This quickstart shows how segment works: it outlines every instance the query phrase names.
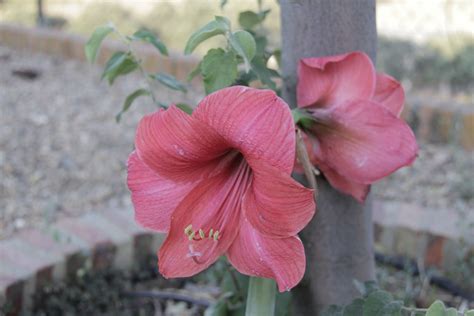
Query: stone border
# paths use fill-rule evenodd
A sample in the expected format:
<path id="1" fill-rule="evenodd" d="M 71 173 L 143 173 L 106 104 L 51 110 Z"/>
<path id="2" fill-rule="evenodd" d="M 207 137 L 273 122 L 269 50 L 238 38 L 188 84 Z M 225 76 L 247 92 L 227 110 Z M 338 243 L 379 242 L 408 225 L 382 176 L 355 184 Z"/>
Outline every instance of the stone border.
<path id="1" fill-rule="evenodd" d="M 417 100 L 409 100 L 402 115 L 413 128 L 418 139 L 429 143 L 453 144 L 468 150 L 474 150 L 474 110 L 472 106 L 465 109 L 443 109 L 443 105 L 433 106 L 431 99 L 429 106 Z M 0 43 L 21 50 L 26 50 L 37 53 L 42 53 L 69 59 L 85 60 L 84 49 L 86 38 L 82 36 L 61 31 L 43 28 L 30 28 L 18 25 L 8 24 L 0 24 Z M 171 74 L 181 80 L 185 80 L 190 72 L 197 66 L 199 61 L 195 57 L 172 54 L 169 58 L 161 56 L 154 47 L 147 45 L 137 45 L 136 50 L 143 61 L 146 69 L 151 72 L 163 71 Z M 99 64 L 104 65 L 113 52 L 124 47 L 118 41 L 106 40 L 103 44 L 97 60 Z"/>
<path id="2" fill-rule="evenodd" d="M 19 232 L 8 239 L 0 240 L 0 306 L 7 302 L 11 305 L 12 311 L 7 315 L 17 315 L 26 313 L 32 308 L 32 295 L 38 289 L 52 281 L 62 280 L 82 267 L 87 263 L 96 270 L 112 267 L 129 270 L 135 262 L 144 262 L 149 255 L 155 253 L 163 241 L 163 235 L 151 232 L 138 226 L 134 220 L 132 211 L 107 211 L 99 213 L 89 213 L 77 218 L 68 218 L 60 220 L 45 229 L 30 229 Z"/>

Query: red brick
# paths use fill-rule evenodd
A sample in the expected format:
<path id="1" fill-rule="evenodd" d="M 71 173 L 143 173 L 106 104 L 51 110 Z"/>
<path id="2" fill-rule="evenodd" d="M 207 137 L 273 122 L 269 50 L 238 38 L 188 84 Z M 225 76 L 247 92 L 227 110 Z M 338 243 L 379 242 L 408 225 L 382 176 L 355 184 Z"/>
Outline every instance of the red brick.
<path id="1" fill-rule="evenodd" d="M 462 128 L 460 132 L 460 142 L 464 149 L 469 150 L 474 150 L 474 113 L 467 113 L 463 115 L 462 122 Z"/>
<path id="2" fill-rule="evenodd" d="M 425 255 L 425 265 L 428 266 L 442 267 L 444 258 L 444 252 L 443 254 L 445 240 L 447 239 L 445 237 L 437 236 L 432 236 L 430 239 Z"/>

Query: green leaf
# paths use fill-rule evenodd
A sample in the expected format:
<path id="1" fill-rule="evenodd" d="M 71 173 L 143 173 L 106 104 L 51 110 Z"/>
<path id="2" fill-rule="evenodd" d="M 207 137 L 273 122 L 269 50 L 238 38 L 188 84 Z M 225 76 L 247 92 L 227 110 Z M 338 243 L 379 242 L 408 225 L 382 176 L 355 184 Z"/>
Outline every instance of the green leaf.
<path id="1" fill-rule="evenodd" d="M 210 49 L 201 62 L 201 68 L 206 94 L 209 94 L 215 91 L 229 86 L 233 84 L 237 77 L 237 61 L 235 55 L 231 52 L 226 52 L 222 49 Z"/>
<path id="2" fill-rule="evenodd" d="M 445 311 L 446 309 L 444 303 L 441 301 L 437 300 L 429 307 L 427 311 L 426 316 L 443 316 L 445 315 Z"/>
<path id="3" fill-rule="evenodd" d="M 403 305 L 402 302 L 398 301 L 393 301 L 383 307 L 381 311 L 377 314 L 380 316 L 401 316 L 401 310 Z"/>
<path id="4" fill-rule="evenodd" d="M 250 62 L 254 57 L 256 53 L 256 43 L 253 37 L 250 33 L 246 31 L 240 30 L 232 33 L 229 39 L 231 46 L 236 52 L 239 55 L 244 59 L 246 69 L 247 73 L 250 69 Z"/>
<path id="5" fill-rule="evenodd" d="M 203 27 L 199 29 L 191 35 L 186 45 L 184 52 L 186 54 L 192 53 L 197 46 L 204 41 L 214 36 L 219 35 L 223 35 L 230 30 L 230 23 L 227 18 L 216 16 L 214 21 L 210 22 Z"/>
<path id="6" fill-rule="evenodd" d="M 141 29 L 136 32 L 130 37 L 133 40 L 141 40 L 149 43 L 159 50 L 162 55 L 168 56 L 168 52 L 167 48 L 164 43 L 159 40 L 151 31 L 145 29 Z"/>
<path id="7" fill-rule="evenodd" d="M 114 29 L 112 25 L 104 25 L 96 28 L 87 42 L 85 46 L 85 54 L 87 59 L 90 63 L 94 63 L 96 59 L 100 46 L 105 37 L 109 34 L 114 31 Z"/>
<path id="8" fill-rule="evenodd" d="M 108 80 L 109 84 L 113 84 L 114 81 L 118 76 L 128 74 L 138 68 L 138 64 L 135 60 L 131 54 L 124 52 L 115 52 L 112 56 L 106 63 L 104 71 L 102 75 L 102 79 L 106 78 Z"/>
<path id="9" fill-rule="evenodd" d="M 123 105 L 123 107 L 121 111 L 116 115 L 116 119 L 117 123 L 120 122 L 122 114 L 129 110 L 130 106 L 131 106 L 135 99 L 141 96 L 145 96 L 150 95 L 150 92 L 148 90 L 144 89 L 139 89 L 128 95 Z"/>
<path id="10" fill-rule="evenodd" d="M 163 73 L 156 73 L 158 74 L 154 74 L 150 75 L 151 78 L 157 81 L 171 89 L 184 92 L 187 92 L 187 89 L 184 84 L 179 81 L 173 76 L 169 74 Z"/>
<path id="11" fill-rule="evenodd" d="M 321 316 L 342 316 L 343 314 L 343 307 L 335 305 L 330 305 L 328 308 L 321 313 Z"/>
<path id="12" fill-rule="evenodd" d="M 267 68 L 266 64 L 264 59 L 260 57 L 254 57 L 254 58 L 251 63 L 252 67 L 252 69 L 263 84 L 267 86 L 271 89 L 274 90 L 276 89 L 276 85 L 274 81 L 270 78 L 273 76 L 273 71 Z"/>
<path id="13" fill-rule="evenodd" d="M 358 291 L 365 297 L 366 297 L 373 292 L 379 289 L 377 283 L 374 281 L 370 281 L 362 282 L 358 280 L 354 279 L 353 282 Z"/>
<path id="14" fill-rule="evenodd" d="M 262 22 L 263 22 L 270 10 L 265 10 L 260 13 L 256 13 L 252 11 L 244 11 L 239 14 L 239 16 L 238 20 L 240 25 L 245 29 L 250 30 L 254 28 L 254 27 Z"/>
<path id="15" fill-rule="evenodd" d="M 456 309 L 454 308 L 448 308 L 445 312 L 445 314 L 443 315 L 448 316 L 458 316 L 458 313 Z"/>
<path id="16" fill-rule="evenodd" d="M 268 43 L 266 36 L 255 36 L 255 39 L 257 48 L 256 55 L 262 57 L 266 57 L 266 47 Z"/>
<path id="17" fill-rule="evenodd" d="M 193 108 L 188 105 L 184 103 L 177 103 L 176 106 L 177 107 L 182 110 L 188 114 L 192 114 L 193 110 Z"/>
<path id="18" fill-rule="evenodd" d="M 358 298 L 359 299 L 355 299 L 351 304 L 346 306 L 343 311 L 342 315 L 345 316 L 359 316 L 363 314 L 363 310 L 364 302 L 366 302 L 362 299 Z"/>
<path id="19" fill-rule="evenodd" d="M 464 316 L 474 316 L 474 310 L 469 310 L 465 312 Z"/>
<path id="20" fill-rule="evenodd" d="M 393 299 L 390 293 L 380 290 L 376 290 L 369 295 L 365 301 L 363 309 L 363 316 L 379 316 L 384 307 L 390 303 Z"/>

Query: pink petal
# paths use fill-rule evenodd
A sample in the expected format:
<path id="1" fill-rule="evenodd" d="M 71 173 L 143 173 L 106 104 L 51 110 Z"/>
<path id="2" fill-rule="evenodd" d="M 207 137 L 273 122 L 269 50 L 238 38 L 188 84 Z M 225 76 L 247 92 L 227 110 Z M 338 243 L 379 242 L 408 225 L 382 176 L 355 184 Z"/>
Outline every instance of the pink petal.
<path id="1" fill-rule="evenodd" d="M 234 86 L 217 91 L 204 98 L 193 113 L 193 117 L 207 124 L 220 134 L 232 147 L 238 149 L 247 159 L 262 159 L 288 173 L 292 170 L 294 162 L 295 137 L 294 132 L 295 127 L 288 105 L 271 90 L 262 90 L 239 86 Z"/>
<path id="2" fill-rule="evenodd" d="M 131 196 L 135 211 L 135 218 L 138 223 L 147 228 L 161 232 L 168 232 L 170 224 L 170 220 L 171 214 L 188 192 L 195 186 L 195 182 L 182 183 L 178 183 L 160 176 L 145 165 L 139 158 L 135 151 L 128 158 L 128 172 L 127 183 L 131 192 Z"/>
<path id="3" fill-rule="evenodd" d="M 261 233 L 274 237 L 287 237 L 295 235 L 304 228 L 314 215 L 316 206 L 314 201 L 313 190 L 306 188 L 291 178 L 291 176 L 261 161 L 253 160 L 249 162 L 252 168 L 253 174 L 253 178 L 252 185 L 246 193 L 243 200 L 243 209 L 245 216 L 254 227 Z"/>
<path id="4" fill-rule="evenodd" d="M 416 157 L 418 148 L 413 132 L 407 124 L 395 116 L 382 106 L 372 101 L 362 101 L 358 100 L 339 104 L 328 109 L 317 109 L 312 112 L 318 123 L 313 126 L 313 132 L 319 142 L 319 147 L 312 152 L 319 160 L 345 178 L 351 181 L 366 184 L 372 183 L 390 174 L 401 167 L 411 164 Z"/>
<path id="5" fill-rule="evenodd" d="M 281 292 L 289 290 L 299 283 L 304 274 L 305 268 L 305 255 L 303 246 L 300 239 L 295 236 L 284 238 L 279 238 L 273 239 L 261 234 L 256 230 L 246 221 L 242 219 L 241 231 L 229 249 L 227 255 L 230 262 L 239 272 L 247 275 L 275 279 Z"/>
<path id="6" fill-rule="evenodd" d="M 388 109 L 395 115 L 399 117 L 403 109 L 404 104 L 405 100 L 405 95 L 404 90 L 399 81 L 388 75 L 380 73 L 377 73 L 377 77 L 376 84 L 375 93 L 372 100 L 382 105 Z"/>
<path id="7" fill-rule="evenodd" d="M 325 167 L 322 163 L 318 167 L 323 173 L 326 178 L 332 187 L 346 194 L 351 195 L 355 199 L 361 203 L 364 202 L 370 190 L 370 185 L 366 184 L 363 184 L 351 181 L 343 177 L 336 172 L 330 168 Z"/>
<path id="8" fill-rule="evenodd" d="M 166 277 L 184 277 L 191 276 L 205 269 L 217 260 L 219 256 L 225 253 L 239 232 L 241 211 L 241 202 L 243 194 L 250 184 L 251 174 L 250 169 L 240 155 L 234 157 L 230 167 L 224 170 L 219 174 L 203 181 L 192 190 L 181 202 L 173 213 L 171 219 L 171 227 L 168 235 L 159 252 L 159 269 L 161 274 Z M 190 241 L 184 232 L 190 224 L 199 237 L 198 229 L 202 229 L 205 234 L 205 239 L 197 241 Z M 218 241 L 208 237 L 211 229 L 220 231 Z"/>
<path id="9" fill-rule="evenodd" d="M 209 173 L 217 166 L 220 157 L 230 149 L 225 140 L 214 130 L 172 105 L 167 111 L 161 110 L 146 116 L 140 121 L 135 138 L 136 151 L 141 160 L 150 168 L 162 176 L 177 181 L 187 181 Z"/>
<path id="10" fill-rule="evenodd" d="M 353 52 L 347 54 L 332 56 L 301 59 L 298 66 L 297 102 L 299 107 L 306 107 L 311 106 L 322 107 L 352 99 L 371 99 L 375 89 L 376 75 L 374 67 L 369 57 L 364 52 Z"/>

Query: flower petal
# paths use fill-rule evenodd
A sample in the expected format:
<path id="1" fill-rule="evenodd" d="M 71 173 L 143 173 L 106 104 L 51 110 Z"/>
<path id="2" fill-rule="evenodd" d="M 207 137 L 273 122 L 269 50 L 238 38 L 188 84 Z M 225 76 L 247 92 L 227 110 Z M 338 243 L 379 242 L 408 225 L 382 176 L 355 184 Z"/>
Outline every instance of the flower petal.
<path id="1" fill-rule="evenodd" d="M 343 177 L 333 170 L 327 167 L 323 164 L 318 164 L 318 168 L 322 171 L 327 180 L 331 185 L 334 188 L 346 194 L 350 195 L 362 204 L 364 202 L 370 190 L 370 185 L 366 184 L 363 184 L 351 181 Z"/>
<path id="2" fill-rule="evenodd" d="M 319 148 L 312 153 L 322 162 L 348 180 L 364 184 L 370 184 L 390 174 L 401 167 L 411 164 L 416 157 L 418 149 L 414 134 L 408 125 L 379 104 L 372 101 L 363 101 L 357 100 L 339 104 L 328 109 L 318 109 L 313 111 L 313 115 L 318 122 L 313 126 L 313 132 L 319 143 Z"/>
<path id="3" fill-rule="evenodd" d="M 270 164 L 282 169 L 289 174 L 293 168 L 295 141 L 294 131 L 295 127 L 288 105 L 271 90 L 262 90 L 239 86 L 234 86 L 217 91 L 204 98 L 193 113 L 193 117 L 210 126 L 235 148 L 241 152 L 246 158 L 261 159 L 266 161 Z"/>
<path id="4" fill-rule="evenodd" d="M 158 254 L 159 258 L 158 264 L 160 273 L 166 277 L 184 277 L 191 276 L 205 269 L 217 260 L 219 256 L 225 253 L 239 232 L 242 196 L 250 183 L 251 171 L 241 156 L 233 159 L 231 166 L 217 175 L 203 181 L 198 185 L 185 197 L 172 214 L 170 231 Z M 184 231 L 191 225 L 198 239 L 200 239 L 199 228 L 203 231 L 205 237 L 201 240 L 189 240 Z M 209 237 L 211 229 L 220 233 L 217 241 Z"/>
<path id="5" fill-rule="evenodd" d="M 144 164 L 134 151 L 128 159 L 128 170 L 127 183 L 130 190 L 135 212 L 135 220 L 143 226 L 147 228 L 161 232 L 168 232 L 171 219 L 171 214 L 188 192 L 195 186 L 195 182 L 182 183 L 178 183 L 160 176 Z"/>
<path id="6" fill-rule="evenodd" d="M 352 99 L 370 99 L 374 93 L 376 80 L 376 73 L 372 62 L 368 56 L 362 52 L 353 52 L 345 54 L 333 56 L 301 59 L 298 66 L 297 102 L 299 107 L 306 107 L 311 106 L 322 107 Z"/>
<path id="7" fill-rule="evenodd" d="M 229 249 L 227 255 L 230 262 L 239 272 L 247 275 L 275 279 L 278 284 L 279 291 L 281 292 L 289 290 L 299 283 L 303 276 L 306 267 L 304 248 L 300 239 L 296 236 L 285 238 L 279 238 L 273 239 L 261 234 L 243 219 L 239 234 Z"/>
<path id="8" fill-rule="evenodd" d="M 244 215 L 255 228 L 261 233 L 274 237 L 287 237 L 295 235 L 304 228 L 314 215 L 316 209 L 313 193 L 314 190 L 306 188 L 297 182 L 288 175 L 271 166 L 261 161 L 253 160 L 249 162 L 253 172 L 253 180 L 251 185 L 245 195 L 243 201 L 243 206 Z"/>
<path id="9" fill-rule="evenodd" d="M 137 131 L 135 141 L 137 154 L 146 165 L 162 176 L 177 181 L 187 181 L 208 173 L 215 168 L 221 156 L 229 150 L 229 144 L 212 129 L 174 106 L 168 109 L 158 111 L 153 114 L 145 116 L 140 122 Z"/>
<path id="10" fill-rule="evenodd" d="M 395 115 L 399 117 L 403 109 L 404 104 L 405 100 L 405 95 L 404 90 L 400 83 L 395 79 L 387 74 L 377 73 L 377 76 L 375 92 L 372 100 L 376 102 L 381 104 L 388 109 Z"/>

